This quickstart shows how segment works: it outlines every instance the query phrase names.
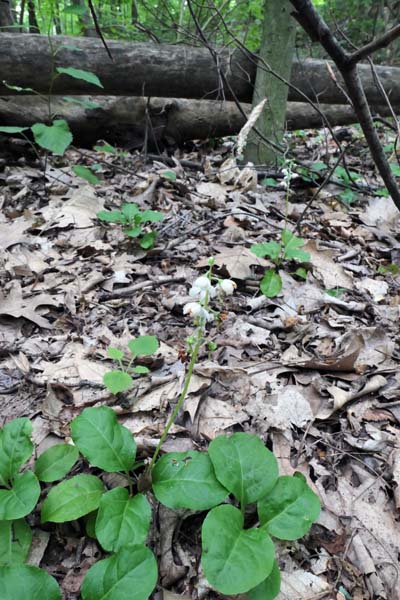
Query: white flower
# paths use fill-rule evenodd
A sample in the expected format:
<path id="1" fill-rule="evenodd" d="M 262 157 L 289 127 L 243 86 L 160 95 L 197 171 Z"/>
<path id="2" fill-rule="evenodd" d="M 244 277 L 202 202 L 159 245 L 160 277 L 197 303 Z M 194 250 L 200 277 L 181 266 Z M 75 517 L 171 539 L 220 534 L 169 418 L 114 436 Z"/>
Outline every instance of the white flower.
<path id="1" fill-rule="evenodd" d="M 205 290 L 209 289 L 211 287 L 211 283 L 208 277 L 204 276 L 200 276 L 194 281 L 193 286 L 200 289 Z"/>
<path id="2" fill-rule="evenodd" d="M 207 296 L 211 298 L 216 296 L 216 291 L 212 285 L 208 277 L 204 276 L 200 276 L 202 277 L 197 278 L 193 284 L 192 288 L 190 289 L 189 294 L 192 297 L 197 297 L 201 300 L 204 300 Z"/>
<path id="3" fill-rule="evenodd" d="M 203 307 L 197 302 L 191 302 L 184 305 L 183 310 L 183 314 L 188 314 L 194 319 L 198 318 L 206 322 L 213 321 L 214 316 Z"/>
<path id="4" fill-rule="evenodd" d="M 226 279 L 218 282 L 219 286 L 223 292 L 227 295 L 232 295 L 237 286 L 235 282 L 231 280 Z"/>

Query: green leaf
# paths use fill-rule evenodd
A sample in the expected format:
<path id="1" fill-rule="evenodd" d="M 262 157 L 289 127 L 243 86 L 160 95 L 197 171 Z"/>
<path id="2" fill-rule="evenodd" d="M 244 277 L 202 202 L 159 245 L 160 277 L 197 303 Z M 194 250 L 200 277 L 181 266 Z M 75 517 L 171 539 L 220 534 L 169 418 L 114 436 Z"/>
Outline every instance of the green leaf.
<path id="1" fill-rule="evenodd" d="M 110 407 L 102 406 L 100 407 L 87 408 L 71 422 L 71 435 L 74 442 L 80 451 L 91 464 L 108 472 L 129 471 L 134 464 L 136 452 L 136 444 L 131 434 L 127 428 L 119 424 L 115 413 Z"/>
<path id="2" fill-rule="evenodd" d="M 375 191 L 375 193 L 376 196 L 384 197 L 388 197 L 390 196 L 389 191 L 385 188 L 381 188 Z"/>
<path id="3" fill-rule="evenodd" d="M 33 445 L 30 437 L 32 432 L 32 424 L 28 418 L 16 418 L 4 426 L 0 431 L 0 486 L 4 486 L 8 482 L 16 475 L 21 467 L 31 456 L 33 449 Z"/>
<path id="4" fill-rule="evenodd" d="M 299 238 L 289 231 L 284 229 L 281 233 L 282 240 L 284 245 L 284 259 L 295 259 L 301 261 L 310 261 L 310 254 L 306 252 L 299 249 L 304 245 L 305 241 L 304 239 Z"/>
<path id="5" fill-rule="evenodd" d="M 135 226 L 135 227 L 124 229 L 124 234 L 128 236 L 133 238 L 138 237 L 142 234 L 143 230 L 141 226 Z"/>
<path id="6" fill-rule="evenodd" d="M 9 134 L 20 133 L 29 129 L 31 128 L 27 127 L 9 126 L 8 126 L 0 126 L 0 133 L 7 133 Z"/>
<path id="7" fill-rule="evenodd" d="M 275 559 L 272 570 L 269 576 L 257 586 L 248 592 L 247 593 L 249 600 L 274 600 L 278 595 L 280 591 L 281 580 L 281 576 L 279 568 L 277 563 Z"/>
<path id="8" fill-rule="evenodd" d="M 33 88 L 29 87 L 23 87 L 9 84 L 4 79 L 2 83 L 9 89 L 19 92 L 27 92 L 35 94 L 38 93 Z"/>
<path id="9" fill-rule="evenodd" d="M 71 134 L 67 121 L 61 119 L 53 121 L 52 125 L 48 126 L 42 123 L 36 123 L 31 128 L 35 141 L 39 146 L 52 152 L 58 155 L 63 155 L 66 150 L 73 140 L 72 132 Z"/>
<path id="10" fill-rule="evenodd" d="M 177 176 L 176 172 L 169 170 L 162 172 L 161 174 L 164 178 L 172 181 L 176 181 L 177 180 Z"/>
<path id="11" fill-rule="evenodd" d="M 147 600 L 156 585 L 157 579 L 157 566 L 155 558 L 151 551 L 144 545 L 124 547 L 111 557 L 100 561 L 91 567 L 85 576 L 81 590 L 82 600 Z"/>
<path id="12" fill-rule="evenodd" d="M 147 374 L 151 371 L 146 367 L 141 365 L 136 365 L 132 370 L 134 373 L 139 374 Z"/>
<path id="13" fill-rule="evenodd" d="M 388 264 L 384 265 L 380 265 L 378 268 L 377 272 L 380 274 L 385 274 L 383 275 L 390 274 L 395 276 L 400 273 L 400 268 L 398 264 Z"/>
<path id="14" fill-rule="evenodd" d="M 308 273 L 306 269 L 302 267 L 298 267 L 300 268 L 297 268 L 294 274 L 299 277 L 305 280 L 307 279 L 307 277 Z"/>
<path id="15" fill-rule="evenodd" d="M 238 509 L 230 505 L 223 505 L 212 509 L 204 520 L 202 528 L 202 566 L 207 579 L 213 588 L 224 594 L 234 594 L 245 593 L 262 582 L 271 572 L 274 560 L 274 546 L 270 537 L 263 531 L 259 529 L 243 529 L 243 515 Z"/>
<path id="16" fill-rule="evenodd" d="M 122 223 L 124 222 L 124 218 L 121 212 L 117 210 L 102 210 L 97 213 L 96 216 L 99 220 L 107 222 L 116 223 Z"/>
<path id="17" fill-rule="evenodd" d="M 75 97 L 73 97 L 65 96 L 64 98 L 63 96 L 63 101 L 67 102 L 67 103 L 80 105 L 86 108 L 90 109 L 94 109 L 101 108 L 101 104 L 92 101 L 86 100 L 82 100 Z"/>
<path id="18" fill-rule="evenodd" d="M 108 347 L 107 354 L 109 358 L 111 358 L 115 360 L 122 360 L 124 357 L 124 352 L 114 347 Z"/>
<path id="19" fill-rule="evenodd" d="M 391 163 L 390 166 L 390 168 L 394 176 L 395 175 L 396 177 L 400 177 L 400 166 L 396 163 Z"/>
<path id="20" fill-rule="evenodd" d="M 131 386 L 133 382 L 132 378 L 129 374 L 124 371 L 118 370 L 114 370 L 104 374 L 103 378 L 103 382 L 106 387 L 114 394 L 120 393 L 120 392 L 128 390 Z"/>
<path id="21" fill-rule="evenodd" d="M 40 455 L 35 464 L 35 473 L 39 480 L 45 482 L 51 482 L 62 479 L 71 469 L 78 459 L 79 457 L 79 453 L 76 447 L 69 444 L 57 444 L 48 449 Z"/>
<path id="22" fill-rule="evenodd" d="M 149 503 L 145 496 L 141 494 L 131 497 L 126 489 L 118 487 L 105 493 L 102 497 L 100 503 L 95 526 L 96 537 L 104 549 L 111 552 L 115 552 L 124 546 L 131 545 L 139 545 L 145 543 L 149 531 L 151 519 L 151 508 Z"/>
<path id="23" fill-rule="evenodd" d="M 261 185 L 262 185 L 266 187 L 277 187 L 278 185 L 278 183 L 276 179 L 272 178 L 265 178 L 261 181 Z"/>
<path id="24" fill-rule="evenodd" d="M 356 193 L 349 189 L 347 189 L 339 194 L 339 198 L 345 203 L 347 204 L 351 204 L 356 199 L 357 195 Z"/>
<path id="25" fill-rule="evenodd" d="M 84 516 L 85 528 L 85 529 L 87 536 L 93 538 L 91 539 L 96 539 L 95 526 L 97 516 L 98 512 L 97 510 L 91 512 Z"/>
<path id="26" fill-rule="evenodd" d="M 272 489 L 278 478 L 278 465 L 274 454 L 266 448 L 258 436 L 246 433 L 236 433 L 229 437 L 224 435 L 217 436 L 209 445 L 209 454 L 214 467 L 217 478 L 229 492 L 233 493 L 243 506 L 262 498 Z"/>
<path id="27" fill-rule="evenodd" d="M 14 566 L 19 563 L 24 563 L 27 557 L 32 540 L 32 533 L 31 529 L 24 519 L 18 519 L 20 520 L 0 521 L 0 567 L 10 566 Z"/>
<path id="28" fill-rule="evenodd" d="M 343 294 L 346 290 L 345 288 L 337 287 L 338 288 L 334 288 L 326 290 L 325 289 L 325 293 L 333 297 L 338 297 Z"/>
<path id="29" fill-rule="evenodd" d="M 122 205 L 121 210 L 122 213 L 128 222 L 132 222 L 136 216 L 140 214 L 139 208 L 138 208 L 137 204 L 133 203 L 127 203 Z"/>
<path id="30" fill-rule="evenodd" d="M 327 169 L 327 165 L 325 163 L 321 162 L 317 162 L 312 165 L 312 170 L 318 172 L 323 171 Z"/>
<path id="31" fill-rule="evenodd" d="M 78 69 L 71 67 L 63 68 L 65 67 L 56 67 L 56 71 L 61 74 L 64 74 L 76 79 L 82 80 L 97 86 L 98 87 L 102 88 L 104 87 L 101 83 L 98 77 L 93 73 L 89 71 Z"/>
<path id="32" fill-rule="evenodd" d="M 279 274 L 273 269 L 268 269 L 270 270 L 265 271 L 264 275 L 260 282 L 260 289 L 263 294 L 267 297 L 273 298 L 279 294 L 282 288 L 282 280 Z"/>
<path id="33" fill-rule="evenodd" d="M 180 453 L 179 452 L 167 453 L 158 460 L 152 472 L 153 491 L 157 499 L 166 506 L 173 509 L 184 508 L 195 510 L 205 510 L 213 507 L 223 502 L 229 493 L 217 479 L 210 458 L 207 453 L 189 451 Z"/>
<path id="34" fill-rule="evenodd" d="M 84 166 L 80 165 L 77 165 L 73 167 L 73 172 L 78 176 L 82 178 L 90 183 L 94 185 L 100 183 L 100 179 L 88 168 Z"/>
<path id="35" fill-rule="evenodd" d="M 145 234 L 144 234 L 139 243 L 141 248 L 145 250 L 151 249 L 154 246 L 157 235 L 157 233 L 152 231 Z"/>
<path id="36" fill-rule="evenodd" d="M 271 258 L 271 260 L 276 261 L 280 257 L 281 251 L 281 244 L 275 241 L 267 242 L 257 244 L 253 244 L 250 249 L 255 255 L 259 257 L 263 257 L 267 256 Z"/>
<path id="37" fill-rule="evenodd" d="M 56 580 L 45 571 L 35 566 L 27 565 L 22 565 L 11 567 L 4 567 L 0 568 L 0 598 L 7 600 L 25 600 L 29 598 L 29 600 L 61 600 L 61 593 Z"/>
<path id="38" fill-rule="evenodd" d="M 10 520 L 19 519 L 29 514 L 35 507 L 40 495 L 40 485 L 36 477 L 32 471 L 26 471 L 23 473 L 17 474 L 13 480 L 11 489 L 0 489 L 0 520 Z"/>
<path id="39" fill-rule="evenodd" d="M 159 222 L 163 220 L 164 218 L 164 214 L 158 211 L 150 210 L 145 210 L 140 213 L 141 218 L 141 222 Z"/>
<path id="40" fill-rule="evenodd" d="M 85 515 L 98 508 L 104 489 L 103 484 L 99 478 L 93 475 L 80 474 L 62 482 L 51 489 L 42 506 L 41 515 L 41 523 L 52 522 L 60 523 L 77 519 Z"/>
<path id="41" fill-rule="evenodd" d="M 258 512 L 261 526 L 271 535 L 279 539 L 288 540 L 294 540 L 300 538 L 309 531 L 313 522 L 318 518 L 320 511 L 320 501 L 318 497 L 307 484 L 305 478 L 298 473 L 293 476 L 281 476 L 272 490 L 258 504 Z"/>
<path id="42" fill-rule="evenodd" d="M 140 356 L 148 356 L 154 354 L 159 348 L 159 344 L 157 338 L 154 336 L 144 335 L 133 339 L 128 343 L 128 348 L 134 356 L 142 355 Z"/>
<path id="43" fill-rule="evenodd" d="M 95 151 L 100 152 L 115 154 L 117 154 L 117 151 L 112 145 L 108 144 L 105 144 L 101 145 L 95 145 L 93 148 Z"/>

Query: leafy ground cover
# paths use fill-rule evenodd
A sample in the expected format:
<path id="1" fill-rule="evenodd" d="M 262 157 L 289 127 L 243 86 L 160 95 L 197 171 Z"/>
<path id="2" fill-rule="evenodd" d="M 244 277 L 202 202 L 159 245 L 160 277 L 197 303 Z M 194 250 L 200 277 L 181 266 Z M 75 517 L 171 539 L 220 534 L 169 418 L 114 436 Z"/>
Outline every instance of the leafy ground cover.
<path id="1" fill-rule="evenodd" d="M 283 241 L 282 230 L 293 231 L 317 186 L 308 176 L 292 179 L 290 195 L 275 174 L 260 178 L 253 169 L 238 170 L 231 160 L 229 142 L 212 150 L 196 148 L 171 160 L 145 161 L 144 156 L 69 150 L 67 158 L 51 160 L 45 175 L 34 165 L 9 157 L 0 174 L 0 388 L 3 423 L 21 415 L 30 418 L 38 454 L 70 437 L 69 423 L 87 407 L 111 405 L 137 442 L 137 460 L 144 461 L 152 455 L 181 389 L 185 368 L 187 339 L 194 329 L 182 307 L 192 300 L 188 289 L 214 256 L 216 273 L 237 283 L 235 294 L 226 298 L 223 316 L 208 325 L 214 346 L 198 358 L 185 407 L 163 448 L 171 452 L 203 450 L 222 433 L 245 431 L 259 435 L 276 455 L 282 476 L 300 472 L 322 500 L 322 514 L 304 540 L 277 543 L 282 576 L 281 600 L 321 598 L 344 599 L 400 598 L 397 581 L 400 540 L 399 359 L 398 330 L 400 297 L 399 284 L 398 213 L 387 198 L 371 194 L 380 187 L 355 129 L 350 136 L 348 156 L 351 177 L 338 171 L 335 183 L 325 187 L 304 215 L 298 232 L 308 259 L 302 265 L 289 259 L 278 265 L 268 255 L 258 256 L 250 249 L 255 244 Z M 158 558 L 160 575 L 156 598 L 218 598 L 208 587 L 200 567 L 202 513 L 159 506 L 151 525 L 149 544 Z M 98 544 L 86 535 L 81 523 L 40 525 L 40 510 L 29 518 L 34 533 L 29 562 L 43 567 L 59 581 L 65 600 L 78 599 L 81 583 L 89 568 L 104 556 Z M 108 348 L 125 349 L 133 338 L 143 335 L 157 336 L 158 352 L 140 359 L 149 374 L 140 374 L 131 388 L 114 396 L 103 384 L 103 376 L 115 367 Z M 156 246 L 147 251 L 117 224 L 101 221 L 95 215 L 133 203 L 141 210 L 163 213 L 163 220 L 150 223 Z M 309 166 L 318 165 L 316 183 L 323 181 L 325 164 L 334 164 L 338 151 L 328 135 L 317 134 L 295 138 L 299 159 Z M 278 272 L 282 285 L 275 298 L 263 295 L 258 288 L 267 270 Z M 99 183 L 91 186 L 73 171 L 77 164 L 95 169 Z M 100 473 L 110 490 L 120 484 L 116 473 Z M 72 474 L 88 476 L 84 461 L 78 461 Z"/>

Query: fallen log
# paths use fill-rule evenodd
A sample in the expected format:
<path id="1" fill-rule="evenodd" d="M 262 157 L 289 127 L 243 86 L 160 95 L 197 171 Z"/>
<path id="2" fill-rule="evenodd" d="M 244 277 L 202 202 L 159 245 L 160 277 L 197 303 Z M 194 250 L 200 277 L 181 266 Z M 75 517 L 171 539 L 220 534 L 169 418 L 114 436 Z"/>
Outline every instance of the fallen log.
<path id="1" fill-rule="evenodd" d="M 90 83 L 61 74 L 54 83 L 53 93 L 70 95 L 95 94 L 129 96 L 145 96 L 228 100 L 234 97 L 244 102 L 251 102 L 256 68 L 255 62 L 240 49 L 218 51 L 219 71 L 208 49 L 178 45 L 173 45 L 108 41 L 114 61 L 109 60 L 100 40 L 93 38 L 76 38 L 57 36 L 52 39 L 52 44 L 58 51 L 54 60 L 56 67 L 73 67 L 93 72 L 98 76 L 104 87 L 99 88 Z M 0 33 L 0 95 L 12 95 L 16 93 L 2 82 L 23 87 L 30 87 L 43 94 L 48 93 L 51 81 L 53 59 L 51 55 L 47 35 Z M 306 60 L 293 62 L 291 83 L 311 98 L 327 104 L 345 104 L 347 99 L 333 80 L 325 60 Z M 387 94 L 394 104 L 400 104 L 400 67 L 378 66 L 376 70 Z M 377 106 L 382 105 L 382 95 L 376 85 L 374 76 L 369 65 L 359 65 L 359 71 L 369 102 Z M 289 100 L 304 101 L 292 88 L 289 92 Z M 221 80 L 220 72 L 224 74 L 225 84 Z M 330 62 L 332 70 L 337 72 Z"/>
<path id="2" fill-rule="evenodd" d="M 243 125 L 245 120 L 235 103 L 201 100 L 125 97 L 85 97 L 80 99 L 95 102 L 101 107 L 88 109 L 80 105 L 68 103 L 58 96 L 52 99 L 52 110 L 58 116 L 66 119 L 74 136 L 74 143 L 89 147 L 99 139 L 106 139 L 109 143 L 130 149 L 142 147 L 145 137 L 153 144 L 180 144 L 186 140 L 233 135 L 237 134 Z M 0 97 L 0 125 L 17 126 L 30 126 L 36 122 L 46 122 L 48 114 L 48 107 L 35 96 Z M 291 130 L 319 127 L 325 124 L 320 114 L 307 104 L 291 102 L 288 104 L 287 127 Z M 350 106 L 341 105 L 320 105 L 321 110 L 331 125 L 345 125 L 356 122 L 357 118 Z M 390 114 L 387 107 L 383 107 L 376 113 L 383 117 Z M 248 115 L 251 110 L 251 104 L 242 104 L 243 109 Z"/>

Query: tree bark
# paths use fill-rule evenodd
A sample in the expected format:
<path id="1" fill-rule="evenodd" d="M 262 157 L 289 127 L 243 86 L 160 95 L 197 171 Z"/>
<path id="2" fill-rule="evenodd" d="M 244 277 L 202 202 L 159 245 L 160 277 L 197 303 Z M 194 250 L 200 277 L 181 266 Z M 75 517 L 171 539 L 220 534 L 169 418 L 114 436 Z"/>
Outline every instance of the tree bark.
<path id="1" fill-rule="evenodd" d="M 263 164 L 274 166 L 278 158 L 276 147 L 282 143 L 285 127 L 285 120 L 288 91 L 287 85 L 267 71 L 263 66 L 267 65 L 285 79 L 289 81 L 292 67 L 295 38 L 295 22 L 291 15 L 291 6 L 288 0 L 264 0 L 264 17 L 262 41 L 259 55 L 260 59 L 256 74 L 252 104 L 254 109 L 265 97 L 267 102 L 254 128 L 250 132 L 245 151 L 245 162 L 251 162 L 256 165 Z M 266 140 L 273 142 L 275 146 L 267 145 Z"/>
<path id="2" fill-rule="evenodd" d="M 60 49 L 56 57 L 56 66 L 73 67 L 93 72 L 100 78 L 104 88 L 98 88 L 86 82 L 63 75 L 56 80 L 53 92 L 57 94 L 79 95 L 90 94 L 146 96 L 210 99 L 232 99 L 234 94 L 240 101 L 251 102 L 255 77 L 256 63 L 239 49 L 231 51 L 221 51 L 219 55 L 219 68 L 223 70 L 227 83 L 224 89 L 216 66 L 207 49 L 175 45 L 107 41 L 115 61 L 110 61 L 100 40 L 59 36 L 52 39 L 54 47 L 67 46 Z M 48 93 L 50 83 L 52 66 L 47 37 L 42 35 L 6 33 L 0 35 L 0 96 L 14 94 L 1 81 L 24 87 L 30 87 L 43 94 Z M 307 60 L 293 63 L 291 82 L 305 94 L 322 103 L 344 104 L 348 100 L 332 79 L 327 67 L 327 60 Z M 400 68 L 379 66 L 376 70 L 389 97 L 394 104 L 400 104 Z M 359 73 L 369 101 L 373 106 L 382 106 L 382 96 L 376 85 L 369 65 L 358 65 Z M 289 100 L 304 101 L 304 97 L 289 89 Z M 343 81 L 338 73 L 338 82 Z"/>
<path id="3" fill-rule="evenodd" d="M 53 97 L 52 109 L 58 116 L 66 119 L 74 136 L 74 143 L 89 147 L 99 139 L 105 139 L 114 145 L 129 148 L 142 148 L 146 135 L 153 147 L 174 143 L 180 144 L 190 139 L 203 139 L 237 134 L 244 124 L 245 120 L 234 102 L 227 102 L 166 99 L 154 98 L 149 101 L 145 98 L 121 97 L 89 97 L 85 99 L 97 102 L 101 108 L 87 109 L 79 105 L 67 103 L 59 97 Z M 46 122 L 48 115 L 46 105 L 35 96 L 0 97 L 0 124 L 11 126 L 30 126 L 36 122 Z M 318 127 L 324 124 L 319 114 L 309 104 L 289 102 L 286 118 L 288 129 L 293 130 Z M 358 120 L 350 106 L 341 105 L 321 105 L 321 109 L 332 126 L 353 124 Z M 386 106 L 379 110 L 380 116 L 386 116 L 390 113 Z M 251 110 L 251 104 L 242 104 L 243 109 L 248 115 Z"/>
<path id="4" fill-rule="evenodd" d="M 0 0 L 0 27 L 1 27 L 0 31 L 3 32 L 12 31 L 16 31 L 13 27 L 14 21 L 12 12 L 11 7 L 11 0 Z"/>

